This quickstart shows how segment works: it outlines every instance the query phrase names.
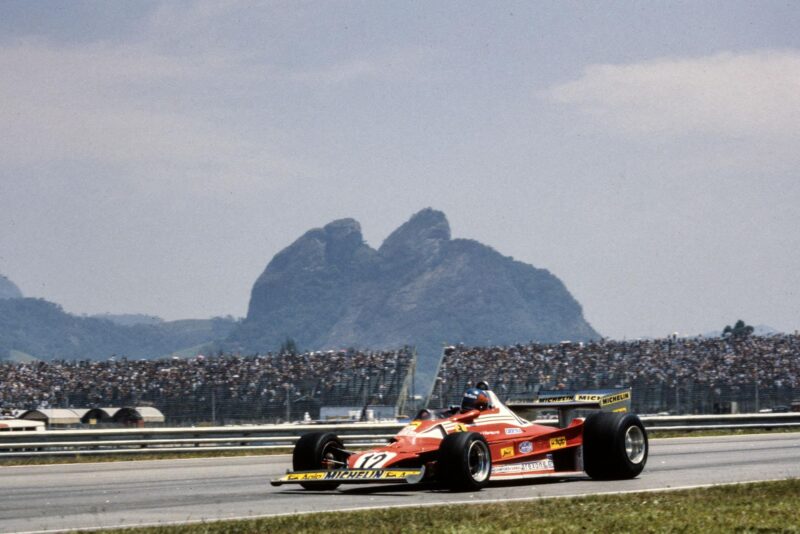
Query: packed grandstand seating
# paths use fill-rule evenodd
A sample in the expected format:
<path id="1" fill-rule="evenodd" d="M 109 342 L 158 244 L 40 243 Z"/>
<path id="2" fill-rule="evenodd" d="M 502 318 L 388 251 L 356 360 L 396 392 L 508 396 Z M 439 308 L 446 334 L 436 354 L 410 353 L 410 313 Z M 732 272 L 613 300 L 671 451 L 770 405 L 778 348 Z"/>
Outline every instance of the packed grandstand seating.
<path id="1" fill-rule="evenodd" d="M 273 354 L 250 356 L 220 355 L 211 357 L 199 356 L 190 359 L 134 360 L 115 358 L 104 361 L 61 361 L 20 364 L 0 363 L 0 409 L 22 409 L 50 407 L 137 406 L 151 404 L 165 412 L 168 424 L 208 422 L 226 423 L 255 421 L 270 422 L 301 419 L 306 412 L 317 418 L 321 406 L 398 405 L 414 358 L 413 350 L 407 349 L 377 352 L 343 351 L 312 352 L 301 354 Z"/>
<path id="2" fill-rule="evenodd" d="M 441 406 L 457 402 L 466 386 L 476 379 L 488 379 L 496 392 L 505 398 L 528 397 L 540 389 L 572 389 L 631 386 L 633 390 L 634 409 L 642 414 L 669 411 L 683 413 L 708 413 L 729 411 L 735 401 L 740 411 L 754 411 L 760 408 L 789 406 L 794 398 L 800 397 L 800 334 L 717 338 L 670 338 L 651 340 L 623 341 L 604 340 L 590 343 L 565 343 L 550 345 L 533 343 L 491 347 L 471 347 L 460 345 L 446 349 L 433 392 L 432 405 Z"/>
<path id="3" fill-rule="evenodd" d="M 379 352 L 337 351 L 247 356 L 223 355 L 188 359 L 152 360 L 63 361 L 0 365 L 0 409 L 55 407 L 135 406 L 153 405 L 163 411 L 169 424 L 272 422 L 301 419 L 306 412 L 318 419 L 322 406 L 401 406 L 407 396 L 415 351 L 407 349 Z M 530 397 L 539 390 L 620 387 L 633 387 L 633 409 L 640 413 L 720 413 L 736 408 L 743 412 L 791 405 L 800 395 L 800 334 L 783 334 L 734 338 L 670 338 L 649 340 L 548 344 L 532 343 L 491 347 L 454 346 L 446 348 L 430 399 L 433 408 L 458 403 L 465 387 L 478 380 L 487 380 L 501 398 Z"/>

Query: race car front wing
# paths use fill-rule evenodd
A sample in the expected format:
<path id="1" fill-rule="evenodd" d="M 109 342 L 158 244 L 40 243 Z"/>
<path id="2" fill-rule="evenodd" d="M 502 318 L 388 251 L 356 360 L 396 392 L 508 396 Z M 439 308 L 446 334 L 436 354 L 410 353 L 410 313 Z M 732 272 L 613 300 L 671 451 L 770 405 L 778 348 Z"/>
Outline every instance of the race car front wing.
<path id="1" fill-rule="evenodd" d="M 288 472 L 280 478 L 270 481 L 271 486 L 278 486 L 286 484 L 307 484 L 336 482 L 346 484 L 405 483 L 414 484 L 418 483 L 424 478 L 425 472 L 424 466 L 419 468 L 359 469 L 342 469 L 311 471 L 304 471 Z"/>

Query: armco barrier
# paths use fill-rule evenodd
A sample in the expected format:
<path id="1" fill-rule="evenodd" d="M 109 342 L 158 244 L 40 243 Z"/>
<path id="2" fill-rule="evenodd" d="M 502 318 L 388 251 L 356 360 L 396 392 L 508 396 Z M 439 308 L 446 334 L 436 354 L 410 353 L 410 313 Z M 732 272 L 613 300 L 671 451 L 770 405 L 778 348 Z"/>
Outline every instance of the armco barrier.
<path id="1" fill-rule="evenodd" d="M 404 426 L 399 423 L 352 423 L 344 424 L 269 425 L 184 428 L 163 428 L 56 430 L 40 432 L 25 432 L 5 433 L 0 436 L 0 457 L 67 456 L 86 455 L 133 454 L 159 452 L 198 452 L 271 449 L 290 448 L 302 434 L 315 431 L 334 432 L 342 438 L 347 447 L 367 446 L 384 443 Z M 773 413 L 767 414 L 706 415 L 688 416 L 641 416 L 649 433 L 717 429 L 776 428 L 800 428 L 800 413 Z M 540 424 L 556 425 L 556 420 L 536 420 Z"/>

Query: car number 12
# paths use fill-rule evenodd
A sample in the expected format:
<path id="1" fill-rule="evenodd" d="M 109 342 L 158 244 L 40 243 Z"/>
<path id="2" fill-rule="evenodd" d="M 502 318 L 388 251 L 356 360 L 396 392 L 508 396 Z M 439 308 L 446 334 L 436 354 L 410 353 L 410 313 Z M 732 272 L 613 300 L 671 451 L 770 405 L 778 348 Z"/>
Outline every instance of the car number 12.
<path id="1" fill-rule="evenodd" d="M 364 469 L 371 469 L 380 467 L 397 454 L 393 453 L 381 452 L 379 453 L 369 453 L 365 454 L 358 459 L 354 465 L 355 468 Z"/>

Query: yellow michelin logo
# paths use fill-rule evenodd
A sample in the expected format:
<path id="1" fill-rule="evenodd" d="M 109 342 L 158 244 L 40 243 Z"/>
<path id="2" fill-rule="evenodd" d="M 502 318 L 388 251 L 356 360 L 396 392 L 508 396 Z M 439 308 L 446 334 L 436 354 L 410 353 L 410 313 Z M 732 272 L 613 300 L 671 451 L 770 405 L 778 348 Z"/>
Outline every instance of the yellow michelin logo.
<path id="1" fill-rule="evenodd" d="M 608 396 L 604 397 L 601 401 L 601 406 L 607 406 L 607 405 L 625 401 L 631 398 L 631 391 L 626 391 L 618 394 Z"/>
<path id="2" fill-rule="evenodd" d="M 500 452 L 501 458 L 505 458 L 514 456 L 514 450 L 513 446 L 509 447 L 501 448 Z"/>
<path id="3" fill-rule="evenodd" d="M 297 482 L 331 480 L 399 480 L 418 475 L 422 472 L 418 469 L 412 470 L 383 470 L 379 469 L 347 470 L 342 469 L 339 470 L 290 473 L 286 474 L 281 480 L 285 482 Z"/>
<path id="4" fill-rule="evenodd" d="M 557 397 L 545 397 L 541 399 L 541 401 L 546 402 L 555 403 L 570 402 L 574 400 L 573 396 L 559 396 Z"/>
<path id="5" fill-rule="evenodd" d="M 549 442 L 551 449 L 556 449 L 563 448 L 567 446 L 567 441 L 565 436 L 561 436 L 559 437 L 551 438 Z"/>

